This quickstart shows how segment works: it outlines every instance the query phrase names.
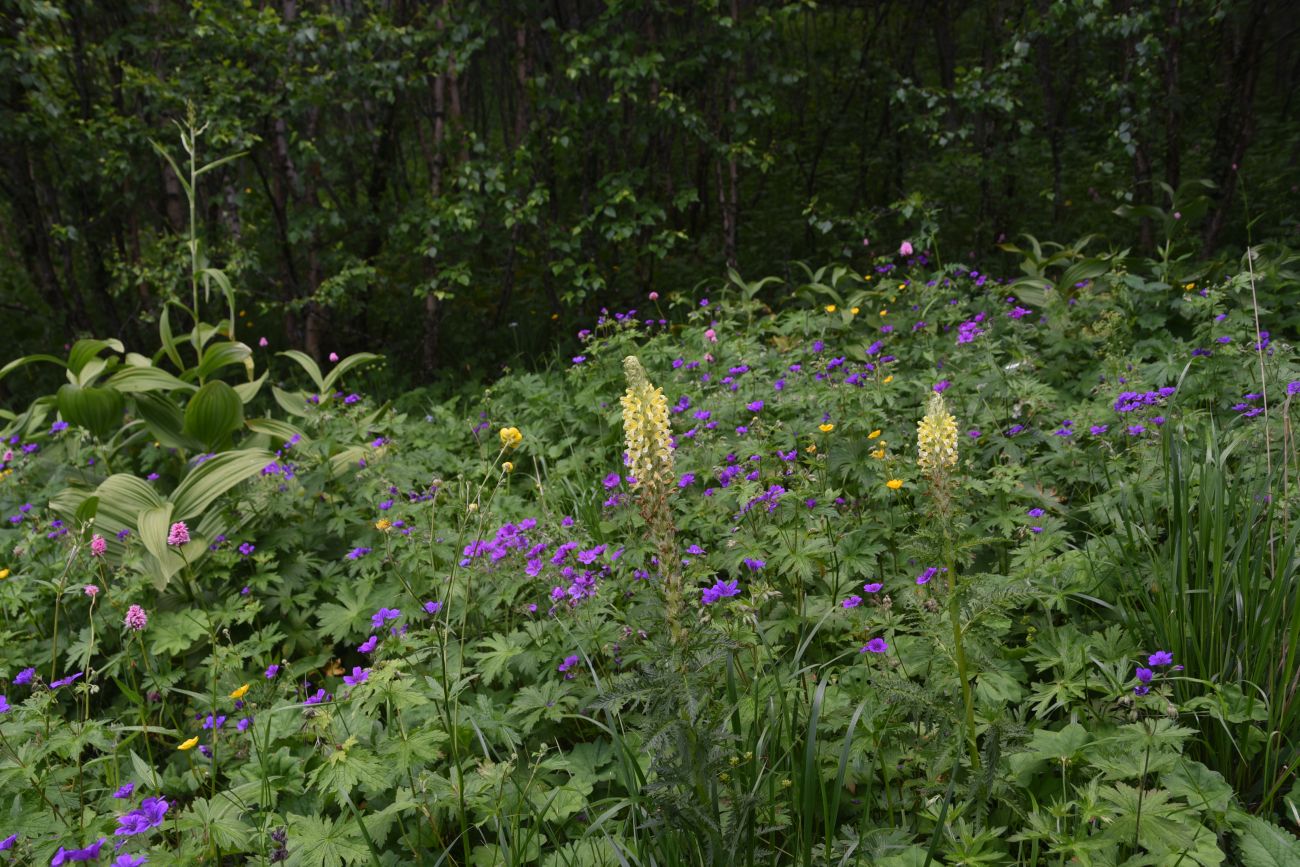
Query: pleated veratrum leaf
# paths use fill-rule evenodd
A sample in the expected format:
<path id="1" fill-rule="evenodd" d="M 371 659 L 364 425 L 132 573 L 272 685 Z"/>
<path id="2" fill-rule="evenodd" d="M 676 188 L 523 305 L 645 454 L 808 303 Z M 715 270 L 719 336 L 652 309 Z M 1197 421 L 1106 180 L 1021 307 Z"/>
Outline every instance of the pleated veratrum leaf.
<path id="1" fill-rule="evenodd" d="M 159 368 L 148 366 L 128 366 L 117 371 L 109 377 L 105 384 L 121 392 L 130 394 L 154 391 L 193 390 L 194 386 Z"/>
<path id="2" fill-rule="evenodd" d="M 163 446 L 190 451 L 195 451 L 202 448 L 202 444 L 184 433 L 184 417 L 181 409 L 167 398 L 155 392 L 146 392 L 133 395 L 133 402 L 138 414 L 155 439 Z"/>
<path id="3" fill-rule="evenodd" d="M 59 388 L 57 395 L 58 409 L 63 418 L 70 423 L 88 430 L 99 439 L 108 439 L 122 424 L 125 402 L 122 394 L 114 388 L 96 386 L 84 387 L 68 383 Z"/>
<path id="4" fill-rule="evenodd" d="M 243 402 L 232 386 L 218 380 L 206 383 L 190 398 L 184 413 L 184 433 L 198 440 L 211 450 L 216 450 L 227 444 L 232 433 L 243 425 Z"/>
<path id="5" fill-rule="evenodd" d="M 326 393 L 331 391 L 334 385 L 342 375 L 353 368 L 363 364 L 381 360 L 382 356 L 371 353 L 356 353 L 341 360 L 330 372 L 321 384 L 322 398 Z"/>
<path id="6" fill-rule="evenodd" d="M 223 453 L 203 463 L 189 473 L 172 494 L 170 499 L 174 506 L 174 520 L 189 520 L 200 515 L 218 498 L 245 480 L 255 475 L 275 459 L 273 453 L 258 449 L 246 449 Z"/>
<path id="7" fill-rule="evenodd" d="M 319 367 L 311 357 L 298 350 L 287 350 L 278 354 L 289 358 L 297 363 L 308 375 L 316 386 L 319 392 L 325 392 L 326 390 L 324 378 Z"/>
<path id="8" fill-rule="evenodd" d="M 174 509 L 170 502 L 158 506 L 142 510 L 137 515 L 138 534 L 141 541 L 154 560 L 157 567 L 155 577 L 162 579 L 163 584 L 185 564 L 181 556 L 168 548 L 167 539 L 173 522 L 172 517 Z"/>
<path id="9" fill-rule="evenodd" d="M 241 363 L 252 355 L 252 349 L 242 342 L 234 341 L 213 343 L 205 349 L 197 371 L 200 380 L 205 380 L 226 366 Z"/>

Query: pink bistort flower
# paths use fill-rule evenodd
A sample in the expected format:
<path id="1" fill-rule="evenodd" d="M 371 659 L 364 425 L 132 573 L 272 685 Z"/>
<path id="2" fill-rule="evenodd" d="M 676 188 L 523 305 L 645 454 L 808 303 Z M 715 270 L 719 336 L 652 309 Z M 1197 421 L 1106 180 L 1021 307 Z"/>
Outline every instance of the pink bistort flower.
<path id="1" fill-rule="evenodd" d="M 93 599 L 97 596 L 99 589 L 95 584 L 87 584 L 84 588 L 85 595 Z"/>
<path id="2" fill-rule="evenodd" d="M 95 534 L 92 538 L 89 547 L 91 556 L 96 557 L 103 557 L 107 550 L 107 544 L 105 539 L 99 534 Z"/>
<path id="3" fill-rule="evenodd" d="M 144 630 L 148 623 L 148 616 L 142 607 L 137 604 L 132 604 L 129 608 L 124 619 L 124 625 L 129 629 L 133 631 L 139 632 Z"/>
<path id="4" fill-rule="evenodd" d="M 190 541 L 190 537 L 188 528 L 185 522 L 175 522 L 170 528 L 167 540 L 167 544 L 173 546 L 178 546 L 186 544 Z"/>
<path id="5" fill-rule="evenodd" d="M 911 256 L 915 250 L 909 241 L 903 241 L 900 246 L 899 251 L 899 256 Z"/>

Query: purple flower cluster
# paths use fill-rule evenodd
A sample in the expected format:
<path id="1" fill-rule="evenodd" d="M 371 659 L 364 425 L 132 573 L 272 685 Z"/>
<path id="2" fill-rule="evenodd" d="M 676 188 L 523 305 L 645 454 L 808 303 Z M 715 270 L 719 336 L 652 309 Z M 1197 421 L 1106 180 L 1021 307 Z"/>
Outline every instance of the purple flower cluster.
<path id="1" fill-rule="evenodd" d="M 1117 397 L 1113 405 L 1116 412 L 1123 414 L 1161 405 L 1177 391 L 1174 387 L 1163 387 L 1158 390 L 1142 392 L 1129 391 L 1121 392 Z"/>

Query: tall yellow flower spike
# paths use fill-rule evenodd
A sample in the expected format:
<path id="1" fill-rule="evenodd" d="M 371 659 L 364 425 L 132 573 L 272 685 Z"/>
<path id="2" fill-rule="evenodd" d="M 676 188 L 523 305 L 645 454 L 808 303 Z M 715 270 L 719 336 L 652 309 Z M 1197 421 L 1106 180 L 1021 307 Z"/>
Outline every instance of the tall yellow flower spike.
<path id="1" fill-rule="evenodd" d="M 926 414 L 917 424 L 917 434 L 918 466 L 924 471 L 933 473 L 943 468 L 956 466 L 957 460 L 957 449 L 958 435 L 955 417 L 948 412 L 942 394 L 932 393 Z"/>
<path id="2" fill-rule="evenodd" d="M 674 478 L 673 456 L 671 450 L 668 405 L 662 389 L 653 386 L 638 358 L 630 355 L 624 359 L 624 371 L 629 386 L 620 401 L 623 411 L 623 422 L 631 475 L 636 479 L 638 487 L 646 494 L 669 490 Z"/>

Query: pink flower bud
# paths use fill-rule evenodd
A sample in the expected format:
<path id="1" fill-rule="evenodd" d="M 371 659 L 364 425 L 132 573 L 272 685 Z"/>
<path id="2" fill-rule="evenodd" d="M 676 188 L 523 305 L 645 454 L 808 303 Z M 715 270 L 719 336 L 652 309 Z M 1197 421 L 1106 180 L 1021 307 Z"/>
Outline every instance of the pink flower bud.
<path id="1" fill-rule="evenodd" d="M 331 352 L 328 357 L 328 359 L 331 363 L 335 363 L 339 361 L 339 357 L 337 353 Z"/>
<path id="2" fill-rule="evenodd" d="M 265 337 L 261 337 L 258 342 L 260 347 L 265 347 L 269 346 L 269 340 Z"/>
<path id="3" fill-rule="evenodd" d="M 900 245 L 899 252 L 899 256 L 911 256 L 915 250 L 909 241 L 905 241 Z"/>
<path id="4" fill-rule="evenodd" d="M 704 335 L 707 340 L 711 342 L 716 343 L 717 339 L 716 331 L 711 328 L 705 331 Z"/>
<path id="5" fill-rule="evenodd" d="M 659 298 L 659 293 L 656 291 L 651 291 L 648 296 L 650 301 L 657 301 Z"/>

